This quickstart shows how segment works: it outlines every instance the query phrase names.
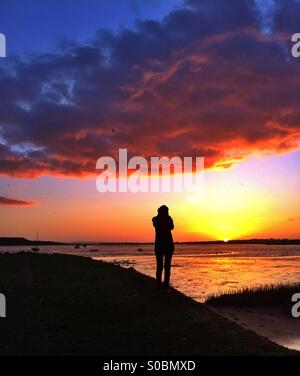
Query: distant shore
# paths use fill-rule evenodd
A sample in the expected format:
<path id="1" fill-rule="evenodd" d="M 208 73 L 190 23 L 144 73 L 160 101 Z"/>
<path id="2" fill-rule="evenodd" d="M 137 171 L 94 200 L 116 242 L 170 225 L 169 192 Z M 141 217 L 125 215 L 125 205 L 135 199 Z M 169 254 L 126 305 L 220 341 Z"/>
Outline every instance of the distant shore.
<path id="1" fill-rule="evenodd" d="M 80 245 L 129 245 L 150 244 L 154 244 L 151 242 L 108 242 L 96 241 L 92 242 L 88 241 L 80 241 L 64 242 L 33 240 L 27 239 L 23 237 L 0 237 L 0 246 L 21 246 L 54 245 L 67 245 L 71 246 Z M 197 244 L 248 244 L 271 245 L 300 245 L 300 239 L 237 239 L 235 240 L 231 240 L 225 241 L 221 240 L 211 241 L 197 241 L 175 242 L 175 244 L 186 244 L 190 245 Z"/>
<path id="2" fill-rule="evenodd" d="M 82 257 L 57 254 L 47 255 L 38 255 L 24 252 L 16 254 L 0 254 L 0 279 L 1 293 L 5 294 L 10 308 L 4 321 L 0 319 L 0 353 L 12 355 L 135 355 L 183 355 L 298 355 L 299 353 L 284 348 L 226 319 L 199 303 L 173 289 L 169 292 L 156 292 L 153 279 L 137 272 L 133 268 L 128 269 Z"/>
<path id="3" fill-rule="evenodd" d="M 52 241 L 30 240 L 22 237 L 0 237 L 0 246 L 25 246 L 50 245 L 54 246 L 59 245 L 67 245 L 67 243 L 58 242 Z"/>

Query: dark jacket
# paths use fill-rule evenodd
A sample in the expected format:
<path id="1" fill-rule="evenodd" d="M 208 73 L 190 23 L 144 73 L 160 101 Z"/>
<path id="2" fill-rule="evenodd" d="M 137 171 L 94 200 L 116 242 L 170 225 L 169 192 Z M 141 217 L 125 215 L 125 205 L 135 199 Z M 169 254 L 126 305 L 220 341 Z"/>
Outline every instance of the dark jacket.
<path id="1" fill-rule="evenodd" d="M 158 214 L 157 216 L 152 219 L 153 225 L 155 229 L 156 236 L 155 237 L 155 252 L 159 252 L 164 253 L 173 252 L 174 250 L 174 246 L 173 239 L 171 231 L 172 230 L 174 229 L 174 226 L 172 218 L 167 214 L 168 215 L 162 214 L 164 215 Z"/>

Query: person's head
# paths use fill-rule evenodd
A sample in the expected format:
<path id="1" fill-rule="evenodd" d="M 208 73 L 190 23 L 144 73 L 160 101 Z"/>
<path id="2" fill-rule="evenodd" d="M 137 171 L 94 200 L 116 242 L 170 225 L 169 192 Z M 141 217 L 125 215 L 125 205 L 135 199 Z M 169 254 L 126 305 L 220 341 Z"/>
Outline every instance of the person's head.
<path id="1" fill-rule="evenodd" d="M 159 215 L 167 215 L 169 210 L 167 206 L 165 205 L 163 205 L 159 207 L 157 211 Z"/>

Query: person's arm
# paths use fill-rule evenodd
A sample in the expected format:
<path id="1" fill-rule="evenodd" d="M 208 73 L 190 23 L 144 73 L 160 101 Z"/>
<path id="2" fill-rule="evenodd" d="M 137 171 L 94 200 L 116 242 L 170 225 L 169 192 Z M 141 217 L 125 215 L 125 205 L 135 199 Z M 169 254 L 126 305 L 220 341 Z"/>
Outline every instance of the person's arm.
<path id="1" fill-rule="evenodd" d="M 170 230 L 173 230 L 174 228 L 174 223 L 172 218 L 170 216 Z"/>
<path id="2" fill-rule="evenodd" d="M 154 218 L 153 216 L 152 221 L 154 227 L 155 229 L 157 225 L 157 221 L 155 216 Z"/>

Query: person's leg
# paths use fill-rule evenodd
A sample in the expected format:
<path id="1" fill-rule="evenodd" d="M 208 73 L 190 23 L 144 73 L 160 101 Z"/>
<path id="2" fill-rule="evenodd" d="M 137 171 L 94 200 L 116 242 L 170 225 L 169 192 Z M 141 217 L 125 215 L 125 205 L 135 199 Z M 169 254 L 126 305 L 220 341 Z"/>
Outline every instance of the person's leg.
<path id="1" fill-rule="evenodd" d="M 162 280 L 163 262 L 163 254 L 159 252 L 156 252 L 156 279 L 157 287 L 160 287 L 161 285 Z"/>
<path id="2" fill-rule="evenodd" d="M 171 267 L 172 254 L 173 253 L 169 252 L 165 254 L 165 263 L 164 267 L 165 271 L 164 280 L 164 286 L 167 287 L 169 286 L 170 277 Z"/>

